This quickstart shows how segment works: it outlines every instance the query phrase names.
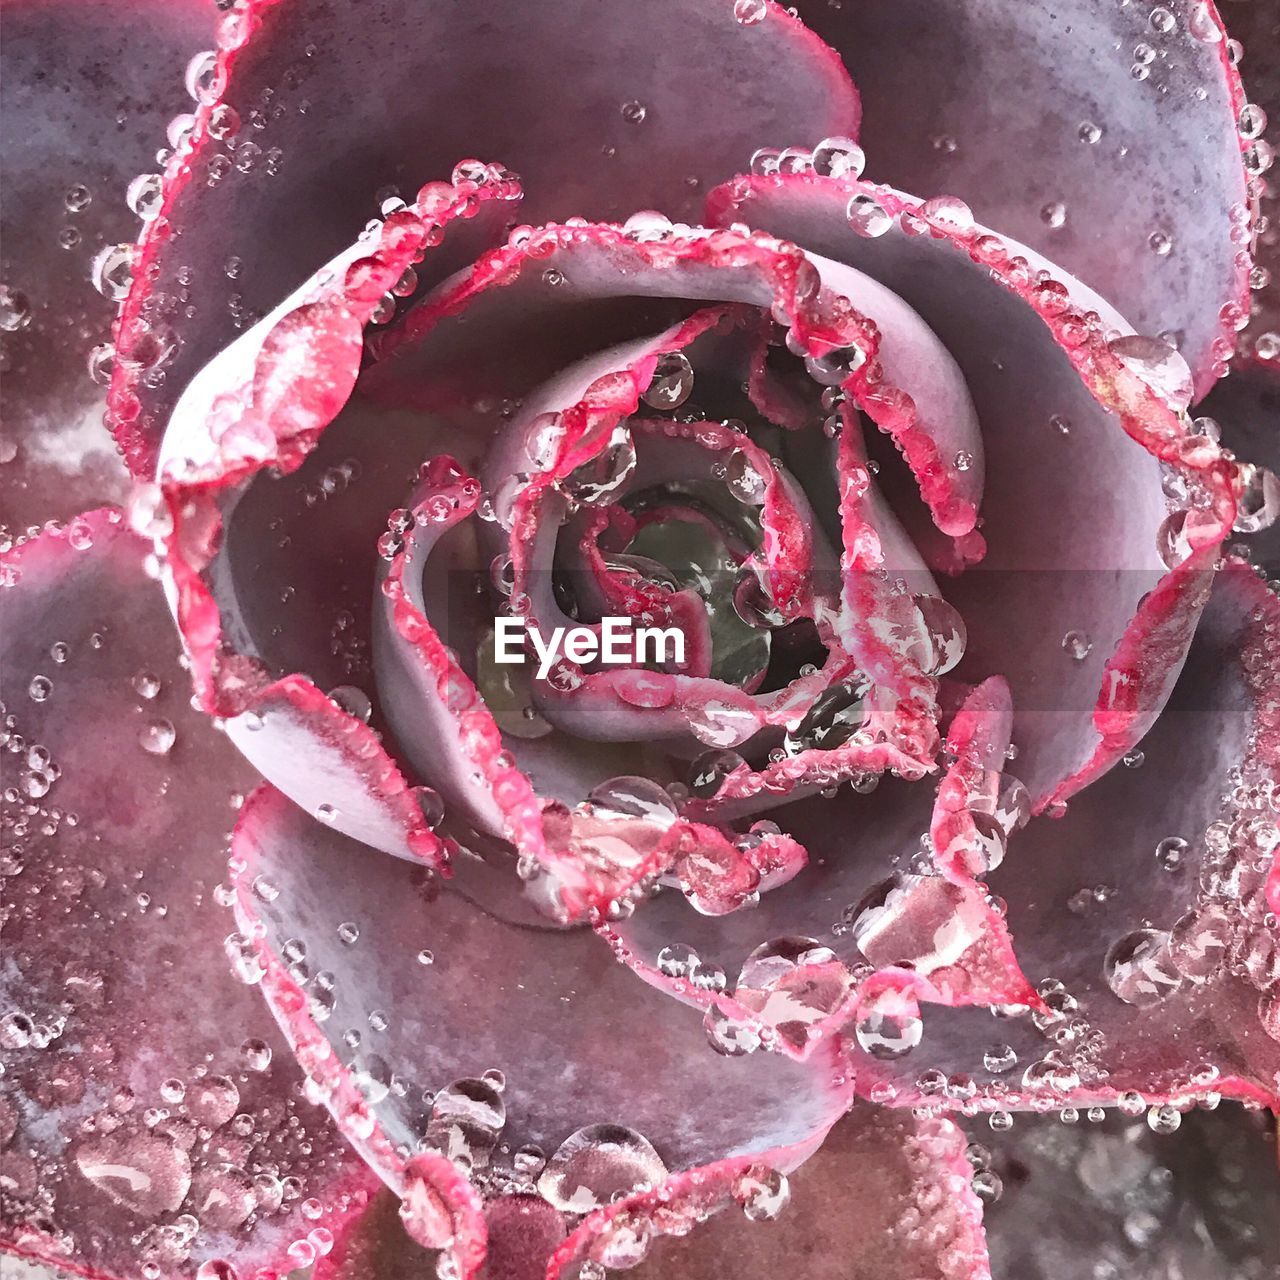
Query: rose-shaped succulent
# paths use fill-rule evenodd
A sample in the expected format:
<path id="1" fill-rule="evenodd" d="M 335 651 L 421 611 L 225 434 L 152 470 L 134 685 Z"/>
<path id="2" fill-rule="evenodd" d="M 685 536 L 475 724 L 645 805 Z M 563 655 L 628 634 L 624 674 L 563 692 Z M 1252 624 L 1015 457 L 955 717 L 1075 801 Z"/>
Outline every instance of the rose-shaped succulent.
<path id="1" fill-rule="evenodd" d="M 13 0 L 5 5 L 5 772 L 0 964 L 0 1246 L 78 1275 L 265 1280 L 314 1264 L 316 1280 L 598 1280 L 609 1273 L 811 1279 L 1211 1273 L 1222 1256 L 1251 1278 L 1274 1264 L 1250 1117 L 1229 1106 L 1187 1124 L 1199 1144 L 1163 1145 L 1189 1112 L 1227 1099 L 1260 1110 L 1280 1092 L 1280 614 L 1265 562 L 1280 486 L 1264 463 L 1275 442 L 1264 108 L 1245 96 L 1240 55 L 1211 2 Z M 119 307 L 109 337 L 96 331 L 90 284 Z M 163 124 L 184 56 L 185 113 Z"/>

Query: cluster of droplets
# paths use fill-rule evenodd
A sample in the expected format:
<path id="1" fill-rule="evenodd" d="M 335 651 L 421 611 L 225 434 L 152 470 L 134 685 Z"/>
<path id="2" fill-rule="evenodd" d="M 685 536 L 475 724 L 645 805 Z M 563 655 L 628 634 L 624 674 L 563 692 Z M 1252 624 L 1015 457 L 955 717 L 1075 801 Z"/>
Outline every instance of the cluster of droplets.
<path id="1" fill-rule="evenodd" d="M 1168 835 L 1156 844 L 1155 857 L 1163 869 L 1183 875 L 1198 867 L 1195 900 L 1166 928 L 1144 926 L 1115 940 L 1106 955 L 1102 972 L 1113 994 L 1135 1007 L 1157 1004 L 1184 988 L 1193 989 L 1228 973 L 1258 990 L 1258 1017 L 1267 1034 L 1280 1040 L 1280 941 L 1276 919 L 1265 893 L 1280 837 L 1275 815 L 1280 796 L 1276 781 L 1259 761 L 1265 758 L 1274 696 L 1261 686 L 1256 696 L 1264 710 L 1263 721 L 1254 727 L 1251 761 L 1230 770 L 1219 816 L 1205 829 L 1193 859 L 1190 844 L 1182 835 Z M 1260 684 L 1280 660 L 1280 627 L 1260 609 L 1241 658 L 1245 672 Z"/>

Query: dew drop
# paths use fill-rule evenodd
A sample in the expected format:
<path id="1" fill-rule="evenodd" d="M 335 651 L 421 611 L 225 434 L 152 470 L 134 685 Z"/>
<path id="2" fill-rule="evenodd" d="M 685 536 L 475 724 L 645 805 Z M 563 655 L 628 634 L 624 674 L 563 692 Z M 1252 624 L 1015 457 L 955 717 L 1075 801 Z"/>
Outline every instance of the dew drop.
<path id="1" fill-rule="evenodd" d="M 877 238 L 889 231 L 893 224 L 893 217 L 874 197 L 867 195 L 856 195 L 850 199 L 846 209 L 846 218 L 850 226 L 855 233 L 866 238 Z"/>
<path id="2" fill-rule="evenodd" d="M 1104 958 L 1103 975 L 1113 993 L 1128 1004 L 1140 1007 L 1155 1004 L 1173 993 L 1182 981 L 1169 953 L 1169 934 L 1151 929 L 1139 929 L 1125 935 L 1112 944 Z"/>
<path id="3" fill-rule="evenodd" d="M 29 298 L 24 292 L 6 285 L 0 285 L 0 330 L 8 332 L 18 331 L 30 324 L 32 317 L 32 306 Z"/>
<path id="4" fill-rule="evenodd" d="M 126 192 L 126 201 L 130 209 L 143 221 L 152 221 L 159 215 L 163 201 L 163 180 L 161 175 L 154 173 L 140 174 L 132 180 Z"/>
<path id="5" fill-rule="evenodd" d="M 1075 661 L 1082 661 L 1087 658 L 1092 649 L 1092 642 L 1085 632 L 1072 630 L 1065 633 L 1061 642 L 1063 650 Z"/>
<path id="6" fill-rule="evenodd" d="M 790 1188 L 786 1175 L 766 1165 L 752 1165 L 736 1179 L 733 1191 L 734 1197 L 749 1221 L 769 1221 L 777 1218 L 790 1200 Z"/>
<path id="7" fill-rule="evenodd" d="M 667 1178 L 666 1166 L 648 1141 L 636 1131 L 618 1125 L 596 1124 L 577 1130 L 552 1155 L 538 1182 L 538 1189 L 546 1200 L 559 1211 L 579 1214 L 591 1212 L 626 1194 L 656 1187 Z"/>
<path id="8" fill-rule="evenodd" d="M 96 256 L 91 267 L 91 280 L 96 290 L 110 301 L 121 302 L 127 295 L 132 283 L 133 247 L 126 243 L 105 246 Z"/>
<path id="9" fill-rule="evenodd" d="M 1155 854 L 1158 865 L 1164 870 L 1172 872 L 1177 870 L 1182 864 L 1188 848 L 1188 842 L 1180 837 L 1173 836 L 1165 838 L 1158 842 L 1155 850 Z"/>
<path id="10" fill-rule="evenodd" d="M 83 184 L 74 184 L 66 190 L 64 197 L 64 205 L 68 212 L 73 213 L 81 212 L 92 203 L 92 195 L 89 189 Z"/>
<path id="11" fill-rule="evenodd" d="M 667 352 L 658 357 L 653 377 L 642 396 L 643 401 L 651 407 L 664 411 L 672 411 L 687 401 L 693 389 L 693 369 L 687 357 L 681 352 Z"/>
<path id="12" fill-rule="evenodd" d="M 813 148 L 811 164 L 815 174 L 835 178 L 859 178 L 865 168 L 866 158 L 863 150 L 850 138 L 843 136 L 832 136 L 822 140 Z"/>
<path id="13" fill-rule="evenodd" d="M 165 755 L 170 751 L 176 740 L 176 729 L 170 720 L 159 718 L 146 723 L 139 733 L 139 743 L 147 753 L 155 755 Z"/>

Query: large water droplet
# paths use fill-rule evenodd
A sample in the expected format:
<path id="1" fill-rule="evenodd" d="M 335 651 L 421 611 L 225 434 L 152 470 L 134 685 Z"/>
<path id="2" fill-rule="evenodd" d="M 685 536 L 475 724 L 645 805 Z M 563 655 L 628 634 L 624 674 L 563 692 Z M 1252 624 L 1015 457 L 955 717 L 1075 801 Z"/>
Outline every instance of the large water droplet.
<path id="1" fill-rule="evenodd" d="M 17 331 L 29 325 L 32 317 L 32 307 L 28 296 L 20 290 L 4 285 L 0 285 L 0 329 L 9 332 Z"/>
<path id="2" fill-rule="evenodd" d="M 813 149 L 811 162 L 814 174 L 835 178 L 858 178 L 865 168 L 866 158 L 862 149 L 852 139 L 845 136 L 833 136 L 822 139 Z"/>
<path id="3" fill-rule="evenodd" d="M 614 501 L 628 483 L 636 465 L 636 451 L 631 433 L 625 424 L 619 423 L 613 430 L 607 442 L 600 452 L 565 478 L 561 486 L 566 493 L 582 505 L 602 505 Z"/>
<path id="4" fill-rule="evenodd" d="M 132 284 L 133 246 L 126 243 L 105 246 L 96 256 L 91 267 L 91 281 L 100 294 L 112 301 L 119 302 L 126 297 Z"/>
<path id="5" fill-rule="evenodd" d="M 834 683 L 818 697 L 800 722 L 787 733 L 783 746 L 792 755 L 811 749 L 829 750 L 845 745 L 863 728 L 869 711 L 866 699 L 868 687 L 863 680 L 852 679 Z"/>
<path id="6" fill-rule="evenodd" d="M 176 1211 L 186 1197 L 191 1184 L 191 1167 L 188 1154 L 168 1138 L 153 1132 L 127 1134 L 117 1132 L 89 1137 L 76 1148 L 74 1159 L 80 1173 L 114 1201 L 145 1219 L 153 1219 L 164 1213 Z"/>
<path id="7" fill-rule="evenodd" d="M 486 1167 L 506 1121 L 506 1107 L 500 1090 L 490 1081 L 480 1078 L 469 1078 L 456 1081 L 442 1089 L 436 1095 L 426 1134 L 427 1143 L 466 1169 Z"/>
<path id="8" fill-rule="evenodd" d="M 917 615 L 917 632 L 911 639 L 908 652 L 926 675 L 942 675 L 953 669 L 963 657 L 967 642 L 967 630 L 963 619 L 957 610 L 941 597 L 921 594 L 913 597 Z"/>
<path id="9" fill-rule="evenodd" d="M 1155 393 L 1175 410 L 1182 411 L 1188 407 L 1193 393 L 1193 382 L 1189 366 L 1179 352 L 1160 339 L 1142 335 L 1127 335 L 1108 342 L 1108 349 L 1130 370 L 1149 384 Z"/>
<path id="10" fill-rule="evenodd" d="M 868 238 L 876 238 L 885 234 L 893 225 L 893 216 L 871 195 L 855 195 L 849 202 L 846 209 L 846 219 L 855 233 Z"/>
<path id="11" fill-rule="evenodd" d="M 650 779 L 637 776 L 621 776 L 600 784 L 589 793 L 587 799 L 596 816 L 621 820 L 641 820 L 654 823 L 664 828 L 669 827 L 677 818 L 678 812 L 674 802 L 664 788 Z"/>
<path id="12" fill-rule="evenodd" d="M 650 1143 L 639 1133 L 619 1125 L 597 1124 L 577 1130 L 553 1154 L 538 1181 L 538 1189 L 551 1205 L 562 1212 L 587 1213 L 602 1207 L 622 1195 L 658 1186 L 667 1177 L 667 1168 Z"/>
<path id="13" fill-rule="evenodd" d="M 1139 928 L 1113 943 L 1104 958 L 1103 975 L 1113 993 L 1127 1003 L 1141 1007 L 1159 1002 L 1175 991 L 1182 982 L 1169 954 L 1169 935 L 1161 931 Z"/>
<path id="14" fill-rule="evenodd" d="M 1280 513 L 1280 479 L 1270 470 L 1251 464 L 1242 464 L 1239 469 L 1241 488 L 1234 527 L 1237 532 L 1249 534 L 1266 529 L 1275 523 Z"/>
<path id="15" fill-rule="evenodd" d="M 880 1060 L 891 1060 L 903 1057 L 917 1047 L 923 1036 L 923 1025 L 915 999 L 903 992 L 889 989 L 865 1000 L 860 1004 L 854 1027 L 856 1041 L 863 1051 Z"/>
<path id="16" fill-rule="evenodd" d="M 650 406 L 661 411 L 671 411 L 684 404 L 692 392 L 694 381 L 693 369 L 687 357 L 682 352 L 667 352 L 658 357 L 652 379 L 642 396 L 643 401 Z"/>

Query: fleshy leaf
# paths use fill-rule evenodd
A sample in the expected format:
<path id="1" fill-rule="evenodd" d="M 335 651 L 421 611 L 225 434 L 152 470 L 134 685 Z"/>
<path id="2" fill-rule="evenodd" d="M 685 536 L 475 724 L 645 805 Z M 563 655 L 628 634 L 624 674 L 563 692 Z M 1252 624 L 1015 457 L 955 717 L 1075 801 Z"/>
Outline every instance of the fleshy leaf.
<path id="1" fill-rule="evenodd" d="M 862 96 L 865 117 L 860 140 L 875 178 L 928 197 L 955 195 L 971 204 L 980 220 L 1033 247 L 1109 299 L 1141 333 L 1173 332 L 1195 373 L 1198 394 L 1207 391 L 1233 348 L 1235 321 L 1245 314 L 1247 294 L 1249 210 L 1244 152 L 1251 144 L 1236 128 L 1244 98 L 1215 7 L 1183 0 L 1161 6 L 1098 4 L 1065 13 L 1047 0 L 982 0 L 961 7 L 942 0 L 827 5 L 824 0 L 802 0 L 797 11 L 844 56 Z"/>
<path id="2" fill-rule="evenodd" d="M 138 215 L 126 200 L 151 214 L 149 174 L 170 118 L 192 106 L 181 85 L 187 60 L 211 41 L 217 14 L 210 0 L 144 0 L 125 6 L 102 0 L 23 0 L 5 5 L 1 108 L 7 124 L 0 173 L 3 190 L 3 304 L 5 407 L 0 459 L 5 488 L 5 520 L 20 528 L 52 518 L 68 519 L 86 506 L 124 499 L 129 480 L 101 423 L 111 362 L 109 343 L 113 307 L 94 287 L 90 279 L 98 252 L 139 234 Z M 160 343 L 150 372 L 163 374 L 171 352 Z"/>
<path id="3" fill-rule="evenodd" d="M 910 303 L 943 341 L 962 369 L 982 426 L 986 457 L 982 534 L 989 551 L 981 566 L 948 583 L 948 598 L 965 620 L 969 642 L 959 675 L 973 680 L 1002 675 L 1012 688 L 1022 775 L 1036 802 L 1061 801 L 1114 763 L 1149 727 L 1167 694 L 1203 599 L 1204 573 L 1234 516 L 1233 469 L 1212 441 L 1192 434 L 1174 413 L 1186 405 L 1156 384 L 1154 372 L 1179 368 L 1176 352 L 1139 342 L 1149 361 L 1138 376 L 1128 347 L 1110 339 L 1128 326 L 1100 297 L 1021 246 L 985 231 L 950 205 L 922 204 L 883 187 L 808 176 L 737 179 L 710 198 L 715 221 L 743 220 L 868 272 Z M 1157 536 L 1166 515 L 1159 459 L 1178 466 L 1184 484 L 1201 487 L 1206 503 L 1187 522 L 1189 547 L 1174 571 L 1157 554 Z M 889 491 L 899 515 L 916 528 L 900 489 Z M 1104 503 L 1099 495 L 1118 491 L 1125 500 Z"/>
<path id="4" fill-rule="evenodd" d="M 1280 1088 L 1280 1042 L 1274 994 L 1280 971 L 1280 945 L 1266 891 L 1278 835 L 1268 799 L 1276 787 L 1275 646 L 1280 624 L 1275 598 L 1251 570 L 1235 564 L 1222 572 L 1169 705 L 1137 754 L 1075 798 L 1062 819 L 1037 818 L 1010 838 L 1008 856 L 988 880 L 1003 904 L 1018 958 L 1044 1001 L 1040 1012 L 1007 1008 L 997 1023 L 960 1009 L 937 1009 L 912 1057 L 859 1074 L 859 1086 L 879 1101 L 1002 1109 L 1117 1103 L 1133 1110 L 1211 1093 L 1268 1102 Z"/>
<path id="5" fill-rule="evenodd" d="M 963 1134 L 947 1121 L 884 1111 L 860 1104 L 837 1124 L 820 1151 L 790 1177 L 790 1187 L 766 1166 L 739 1161 L 677 1177 L 659 1192 L 637 1196 L 592 1214 L 558 1250 L 546 1275 L 551 1280 L 574 1274 L 565 1267 L 576 1259 L 645 1258 L 629 1273 L 641 1280 L 672 1276 L 700 1280 L 729 1275 L 754 1280 L 791 1272 L 813 1280 L 982 1280 L 990 1277 L 978 1198 L 972 1190 Z"/>
<path id="6" fill-rule="evenodd" d="M 345 1130 L 393 1190 L 404 1187 L 404 1157 L 423 1136 L 480 1169 L 506 1158 L 493 1150 L 501 1135 L 504 1153 L 533 1142 L 550 1156 L 583 1125 L 621 1125 L 634 1136 L 617 1140 L 675 1169 L 734 1154 L 784 1146 L 807 1153 L 846 1103 L 849 1082 L 831 1053 L 801 1067 L 773 1054 L 727 1063 L 709 1048 L 696 1013 L 633 979 L 590 933 L 504 924 L 440 883 L 430 871 L 395 859 L 375 858 L 333 829 L 319 827 L 275 791 L 257 792 L 237 827 L 233 853 L 241 926 L 259 934 L 266 996 L 309 1074 Z M 636 1060 L 635 1044 L 663 1045 L 658 1081 Z M 619 1178 L 640 1156 L 612 1162 L 606 1153 L 600 1167 Z M 457 1092 L 488 1102 L 451 1111 Z M 260 877 L 274 888 L 270 895 L 252 891 Z M 576 1063 L 572 1075 L 562 1071 L 566 1054 Z"/>
<path id="7" fill-rule="evenodd" d="M 195 270 L 200 317 L 187 325 L 167 385 L 177 390 L 233 336 L 232 297 L 238 312 L 264 313 L 337 252 L 374 209 L 375 192 L 392 182 L 405 194 L 470 155 L 500 155 L 538 189 L 537 217 L 622 216 L 654 206 L 674 217 L 690 215 L 708 187 L 746 164 L 761 138 L 782 134 L 816 140 L 857 129 L 857 97 L 837 56 L 774 3 L 766 21 L 745 26 L 735 21 L 733 0 L 657 0 L 621 15 L 587 0 L 528 8 L 515 23 L 493 23 L 491 15 L 398 3 L 362 21 L 359 39 L 352 39 L 344 15 L 322 0 L 256 1 L 223 18 L 218 41 L 221 52 L 193 140 L 194 149 L 175 158 L 167 172 L 162 225 L 148 237 L 139 255 L 138 286 L 125 308 L 125 319 L 155 310 L 183 267 Z M 139 470 L 148 467 L 174 395 L 120 376 L 111 397 L 119 412 L 133 393 L 145 402 L 136 417 L 117 420 L 118 437 Z M 652 41 L 667 50 L 660 64 L 634 55 Z M 242 266 L 235 282 L 224 277 L 223 264 L 234 257 Z M 376 101 L 351 87 L 376 83 L 382 87 Z M 258 102 L 269 88 L 272 108 L 262 112 Z M 718 67 L 712 84 L 705 73 L 709 59 Z"/>
<path id="8" fill-rule="evenodd" d="M 250 773 L 228 743 L 191 707 L 161 591 L 143 572 L 144 545 L 113 511 L 94 511 L 15 548 L 3 562 L 5 736 L 15 767 L 4 803 L 3 903 L 5 964 L 0 1032 L 6 1070 L 0 1109 L 0 1247 L 95 1277 L 192 1277 L 203 1264 L 226 1260 L 243 1274 L 281 1275 L 321 1254 L 348 1212 L 363 1207 L 371 1181 L 322 1109 L 300 1097 L 301 1074 L 252 984 L 262 975 L 225 904 L 225 841 Z"/>

